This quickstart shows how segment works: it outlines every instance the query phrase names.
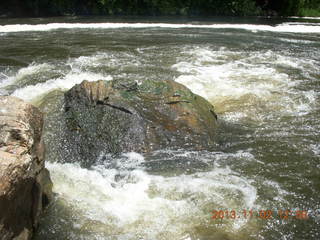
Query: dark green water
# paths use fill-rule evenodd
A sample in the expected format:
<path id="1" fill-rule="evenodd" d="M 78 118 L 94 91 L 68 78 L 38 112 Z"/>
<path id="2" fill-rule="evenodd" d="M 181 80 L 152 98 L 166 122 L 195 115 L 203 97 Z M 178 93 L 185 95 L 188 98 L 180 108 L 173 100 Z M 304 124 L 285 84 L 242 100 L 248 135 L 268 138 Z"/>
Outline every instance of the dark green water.
<path id="1" fill-rule="evenodd" d="M 320 20 L 290 19 L 283 20 L 259 19 L 198 19 L 191 20 L 155 19 L 151 22 L 144 19 L 60 18 L 56 19 L 24 19 L 0 20 L 0 94 L 16 96 L 40 106 L 46 115 L 47 166 L 52 176 L 56 198 L 44 215 L 35 239 L 102 239 L 191 240 L 298 239 L 320 239 L 320 233 L 320 69 Z M 142 156 L 136 153 L 128 153 L 118 158 L 106 156 L 108 160 L 89 169 L 84 169 L 57 154 L 57 147 L 51 143 L 59 129 L 59 114 L 61 110 L 61 93 L 84 80 L 123 79 L 128 78 L 143 81 L 143 79 L 172 79 L 187 86 L 196 93 L 206 98 L 215 106 L 220 122 L 220 147 L 214 152 L 160 151 L 148 156 Z M 225 219 L 211 219 L 213 210 L 235 211 L 236 219 L 224 215 Z M 262 210 L 271 210 L 273 217 L 269 219 L 260 219 L 257 214 Z M 307 211 L 308 219 L 297 219 L 295 215 L 298 210 Z M 281 219 L 278 210 L 291 210 L 292 214 L 286 219 Z M 252 209 L 253 217 L 243 216 Z"/>

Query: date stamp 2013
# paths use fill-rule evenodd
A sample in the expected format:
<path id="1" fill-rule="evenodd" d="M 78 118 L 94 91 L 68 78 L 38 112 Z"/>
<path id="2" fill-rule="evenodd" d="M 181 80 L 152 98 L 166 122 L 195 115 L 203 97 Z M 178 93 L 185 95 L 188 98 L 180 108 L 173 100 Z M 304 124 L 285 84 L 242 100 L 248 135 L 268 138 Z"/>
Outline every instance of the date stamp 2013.
<path id="1" fill-rule="evenodd" d="M 296 219 L 305 220 L 309 219 L 308 212 L 307 210 L 292 210 L 288 209 L 273 211 L 275 210 L 249 210 L 243 209 L 242 211 L 230 210 L 214 210 L 211 212 L 212 214 L 211 218 L 215 220 L 229 219 L 234 220 L 242 218 L 246 219 L 255 218 L 266 220 L 276 218 L 284 220 L 292 219 Z"/>

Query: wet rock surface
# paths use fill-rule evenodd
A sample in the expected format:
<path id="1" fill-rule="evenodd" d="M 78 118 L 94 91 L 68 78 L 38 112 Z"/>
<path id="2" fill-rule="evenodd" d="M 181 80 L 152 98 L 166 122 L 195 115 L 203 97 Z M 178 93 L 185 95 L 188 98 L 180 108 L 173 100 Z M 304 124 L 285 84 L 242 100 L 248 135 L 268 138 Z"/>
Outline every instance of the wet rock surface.
<path id="1" fill-rule="evenodd" d="M 103 81 L 91 82 L 85 81 L 65 93 L 64 114 L 66 126 L 66 149 L 68 149 L 69 159 L 87 163 L 93 162 L 102 157 L 106 153 L 114 154 L 124 152 L 133 152 L 146 153 L 164 148 L 177 149 L 204 150 L 214 150 L 217 126 L 217 117 L 211 104 L 203 98 L 191 92 L 188 88 L 174 81 L 154 81 L 146 80 L 141 82 L 131 81 L 124 82 L 115 81 Z"/>
<path id="2" fill-rule="evenodd" d="M 45 168 L 44 163 L 44 145 L 42 139 L 43 115 L 37 108 L 17 98 L 0 96 L 0 240 L 15 239 L 22 240 L 31 238 L 37 226 L 40 215 L 43 209 L 49 202 L 52 196 L 52 184 L 49 173 Z"/>

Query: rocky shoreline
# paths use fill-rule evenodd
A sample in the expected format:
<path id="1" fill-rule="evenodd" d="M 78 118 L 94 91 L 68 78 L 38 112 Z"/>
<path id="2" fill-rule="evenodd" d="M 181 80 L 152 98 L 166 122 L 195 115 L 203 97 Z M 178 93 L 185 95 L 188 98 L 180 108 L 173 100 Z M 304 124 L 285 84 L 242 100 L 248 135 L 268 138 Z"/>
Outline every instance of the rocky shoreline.
<path id="1" fill-rule="evenodd" d="M 52 197 L 52 183 L 50 179 L 50 175 L 44 164 L 45 152 L 42 136 L 43 120 L 43 114 L 34 106 L 14 97 L 6 96 L 0 96 L 0 240 L 7 240 L 11 239 L 20 240 L 24 240 L 31 239 L 36 228 L 41 213 Z"/>

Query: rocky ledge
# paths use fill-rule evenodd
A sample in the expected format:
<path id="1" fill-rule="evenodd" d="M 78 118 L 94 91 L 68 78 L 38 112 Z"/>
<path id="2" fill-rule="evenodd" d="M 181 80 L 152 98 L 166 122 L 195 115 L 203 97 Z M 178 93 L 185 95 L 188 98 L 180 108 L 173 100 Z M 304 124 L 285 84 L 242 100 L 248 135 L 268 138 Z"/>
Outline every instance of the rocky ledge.
<path id="1" fill-rule="evenodd" d="M 88 165 L 106 153 L 136 152 L 145 153 L 165 148 L 176 149 L 201 150 L 213 150 L 215 146 L 215 141 L 217 126 L 217 117 L 211 104 L 202 97 L 192 93 L 188 88 L 174 81 L 157 81 L 145 80 L 141 82 L 133 81 L 115 81 L 103 81 L 91 82 L 85 81 L 65 93 L 65 106 L 66 136 L 64 149 L 68 149 L 68 153 L 71 159 Z"/>
<path id="2" fill-rule="evenodd" d="M 38 223 L 39 216 L 42 210 L 48 203 L 52 195 L 52 185 L 49 174 L 44 165 L 44 147 L 41 135 L 42 135 L 43 118 L 42 114 L 37 108 L 14 97 L 6 97 L 0 96 L 0 239 L 5 240 L 9 239 L 26 240 L 31 238 Z"/>

